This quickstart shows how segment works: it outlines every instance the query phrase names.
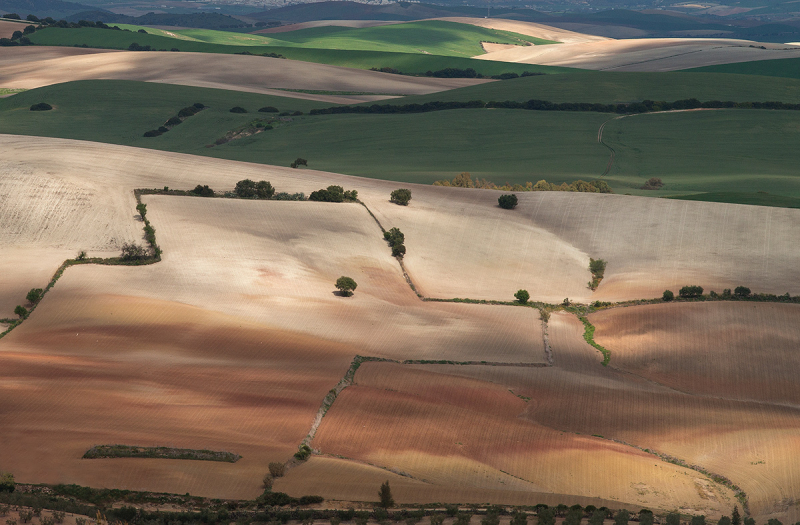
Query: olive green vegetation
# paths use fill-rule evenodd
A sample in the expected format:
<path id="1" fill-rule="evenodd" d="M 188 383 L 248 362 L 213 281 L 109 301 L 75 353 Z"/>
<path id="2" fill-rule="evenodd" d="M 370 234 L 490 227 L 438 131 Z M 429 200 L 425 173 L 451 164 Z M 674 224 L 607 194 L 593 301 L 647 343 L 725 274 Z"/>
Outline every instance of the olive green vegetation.
<path id="1" fill-rule="evenodd" d="M 597 179 L 605 171 L 610 151 L 596 141 L 599 126 L 607 121 L 602 140 L 616 151 L 615 162 L 605 180 L 616 192 L 659 197 L 711 192 L 712 197 L 689 196 L 693 199 L 793 206 L 794 200 L 780 200 L 786 197 L 800 198 L 800 178 L 796 168 L 800 163 L 800 111 L 740 109 L 641 114 L 618 118 L 616 114 L 492 109 L 465 109 L 403 114 L 351 114 L 308 116 L 308 109 L 331 104 L 239 92 L 139 82 L 98 80 L 66 83 L 28 91 L 0 100 L 0 132 L 82 139 L 253 162 L 287 166 L 299 156 L 308 159 L 311 168 L 380 179 L 425 183 L 451 178 L 464 171 L 499 184 L 545 180 L 555 183 Z M 264 106 L 307 113 L 271 129 L 209 148 L 217 139 L 264 116 L 255 110 Z M 181 108 L 198 101 L 211 106 L 159 137 L 143 138 L 143 132 L 157 127 Z M 640 188 L 651 176 L 661 178 L 665 186 L 652 192 Z M 30 112 L 30 105 L 44 100 L 55 106 L 52 112 Z M 761 191 L 770 195 L 747 201 L 742 195 Z M 233 106 L 245 107 L 249 114 L 229 113 Z"/>
<path id="2" fill-rule="evenodd" d="M 800 58 L 789 58 L 785 59 L 781 59 L 745 62 L 702 67 L 684 70 L 688 72 L 711 73 L 728 73 L 791 78 L 800 79 Z"/>
<path id="3" fill-rule="evenodd" d="M 710 110 L 629 116 L 608 122 L 604 130 L 603 141 L 616 150 L 615 164 L 605 178 L 615 191 L 654 196 L 693 192 L 721 192 L 752 193 L 764 191 L 777 196 L 800 197 L 800 148 L 795 147 L 800 141 L 800 112 L 763 110 Z M 637 190 L 650 177 L 660 177 L 665 185 L 659 191 Z"/>
<path id="4" fill-rule="evenodd" d="M 166 150 L 202 154 L 206 144 L 212 143 L 226 132 L 237 128 L 258 117 L 269 117 L 264 113 L 257 113 L 258 108 L 275 105 L 281 112 L 307 111 L 312 108 L 330 104 L 297 99 L 224 90 L 143 82 L 108 80 L 92 80 L 63 83 L 26 91 L 0 100 L 0 130 L 5 133 L 69 138 Z M 208 107 L 161 136 L 149 138 L 143 137 L 144 132 L 157 128 L 181 109 L 196 102 L 202 103 Z M 54 110 L 46 112 L 30 112 L 30 104 L 46 101 L 54 106 Z M 245 114 L 230 113 L 230 108 L 240 106 L 250 110 Z"/>
<path id="5" fill-rule="evenodd" d="M 581 71 L 566 75 L 541 75 L 481 84 L 428 95 L 408 97 L 385 102 L 392 104 L 423 103 L 429 101 L 467 101 L 471 100 L 496 101 L 512 100 L 523 102 L 531 99 L 546 100 L 552 102 L 624 103 L 657 100 L 671 101 L 695 98 L 701 101 L 774 101 L 800 103 L 800 80 L 785 78 L 768 78 L 746 75 L 673 72 L 650 73 L 630 72 L 605 72 Z"/>
<path id="6" fill-rule="evenodd" d="M 455 110 L 419 114 L 302 116 L 271 130 L 209 148 L 216 139 L 262 115 L 255 110 L 267 105 L 294 112 L 331 104 L 245 93 L 142 82 L 98 80 L 73 82 L 34 89 L 0 101 L 0 133 L 72 138 L 195 154 L 230 159 L 287 166 L 299 156 L 308 159 L 310 168 L 383 179 L 425 183 L 454 176 L 463 171 L 500 183 L 533 181 L 570 182 L 580 178 L 596 178 L 606 166 L 607 150 L 596 142 L 597 127 L 609 117 L 604 114 L 566 113 L 505 110 Z M 143 138 L 143 132 L 157 127 L 186 105 L 198 102 L 210 106 L 159 137 Z M 55 107 L 54 111 L 38 113 L 29 111 L 30 104 L 45 99 Z M 251 111 L 245 114 L 229 113 L 230 107 L 241 106 Z"/>
<path id="7" fill-rule="evenodd" d="M 182 40 L 161 35 L 93 28 L 69 29 L 50 27 L 29 35 L 34 44 L 54 46 L 86 46 L 94 48 L 127 49 L 133 43 L 159 50 L 178 49 L 182 52 L 235 53 L 246 52 L 256 54 L 275 53 L 290 59 L 364 69 L 389 67 L 408 74 L 423 74 L 429 70 L 434 71 L 450 67 L 463 69 L 472 68 L 478 72 L 488 76 L 509 72 L 521 73 L 525 71 L 555 73 L 575 71 L 569 68 L 488 61 L 466 58 L 460 55 L 452 56 L 425 54 L 421 51 L 405 53 L 375 50 L 325 49 L 306 47 L 275 45 L 258 45 L 258 39 L 247 45 L 230 45 L 191 40 Z M 238 38 L 247 36 L 237 33 L 228 33 Z"/>

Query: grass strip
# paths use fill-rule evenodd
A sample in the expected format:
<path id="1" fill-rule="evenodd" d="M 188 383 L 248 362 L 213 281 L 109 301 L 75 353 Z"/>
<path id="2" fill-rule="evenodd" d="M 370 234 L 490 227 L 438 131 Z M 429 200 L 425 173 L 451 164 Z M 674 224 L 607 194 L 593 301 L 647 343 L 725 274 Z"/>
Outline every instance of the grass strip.
<path id="1" fill-rule="evenodd" d="M 602 364 L 603 366 L 607 366 L 610 361 L 611 355 L 610 351 L 595 342 L 594 337 L 595 328 L 585 316 L 578 316 L 584 325 L 585 330 L 584 335 L 586 342 L 601 352 L 604 358 Z"/>
<path id="2" fill-rule="evenodd" d="M 187 449 L 168 447 L 146 447 L 123 445 L 96 445 L 92 447 L 83 455 L 83 459 L 118 458 L 147 458 L 216 461 L 234 463 L 241 459 L 241 455 L 225 451 L 219 451 Z"/>

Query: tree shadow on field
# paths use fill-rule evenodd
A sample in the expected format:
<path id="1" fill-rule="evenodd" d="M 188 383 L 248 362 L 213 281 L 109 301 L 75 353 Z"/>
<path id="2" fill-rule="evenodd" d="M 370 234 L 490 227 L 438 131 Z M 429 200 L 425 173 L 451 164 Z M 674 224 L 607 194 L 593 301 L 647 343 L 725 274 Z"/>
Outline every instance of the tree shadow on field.
<path id="1" fill-rule="evenodd" d="M 345 292 L 337 290 L 332 292 L 333 294 L 334 295 L 339 297 L 348 298 L 353 296 L 352 292 Z"/>

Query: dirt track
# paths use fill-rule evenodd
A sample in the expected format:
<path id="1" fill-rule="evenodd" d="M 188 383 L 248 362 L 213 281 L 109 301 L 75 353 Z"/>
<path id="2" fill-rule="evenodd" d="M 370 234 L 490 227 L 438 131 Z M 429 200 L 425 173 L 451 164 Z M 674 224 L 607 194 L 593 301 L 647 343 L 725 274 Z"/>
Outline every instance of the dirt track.
<path id="1" fill-rule="evenodd" d="M 123 79 L 225 89 L 339 103 L 354 103 L 384 99 L 393 94 L 425 94 L 487 82 L 475 79 L 445 79 L 406 76 L 289 60 L 250 56 L 204 53 L 138 52 L 86 50 L 69 48 L 36 46 L 7 48 L 0 56 L 0 69 L 3 73 L 0 87 L 19 88 L 32 88 L 74 80 L 97 79 Z M 380 93 L 388 95 L 349 95 L 345 96 L 297 93 L 278 90 L 274 88 L 328 91 L 347 91 Z"/>

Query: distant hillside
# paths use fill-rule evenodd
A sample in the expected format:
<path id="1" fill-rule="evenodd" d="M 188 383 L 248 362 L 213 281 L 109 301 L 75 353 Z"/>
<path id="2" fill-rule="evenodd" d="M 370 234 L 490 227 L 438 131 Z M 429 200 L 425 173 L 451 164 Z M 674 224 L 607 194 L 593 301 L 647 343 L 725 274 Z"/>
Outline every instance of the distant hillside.
<path id="1" fill-rule="evenodd" d="M 123 15 L 100 10 L 93 10 L 79 12 L 66 18 L 67 20 L 76 22 L 80 20 L 101 21 L 105 23 L 116 23 L 149 26 L 176 26 L 192 28 L 215 29 L 223 29 L 249 27 L 249 24 L 231 16 L 217 13 L 163 14 L 150 13 L 137 17 Z"/>
<path id="2" fill-rule="evenodd" d="M 350 1 L 328 1 L 293 5 L 250 14 L 249 17 L 264 20 L 279 20 L 296 23 L 318 20 L 381 20 L 406 21 L 430 18 L 459 16 L 482 17 L 487 15 L 487 7 L 433 5 L 432 4 L 401 2 L 381 5 L 371 5 Z M 495 17 L 512 18 L 531 21 L 551 20 L 550 16 L 531 9 L 491 8 L 491 15 Z"/>
<path id="3" fill-rule="evenodd" d="M 60 0 L 0 0 L 0 11 L 3 13 L 16 13 L 24 18 L 29 14 L 33 14 L 40 17 L 46 17 L 48 16 L 59 19 L 82 11 L 95 10 L 96 8 L 78 3 L 68 2 Z"/>

